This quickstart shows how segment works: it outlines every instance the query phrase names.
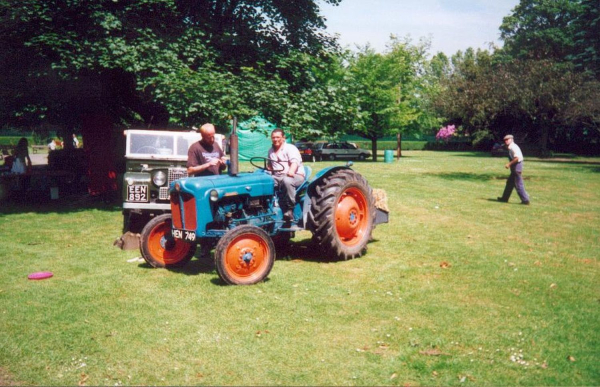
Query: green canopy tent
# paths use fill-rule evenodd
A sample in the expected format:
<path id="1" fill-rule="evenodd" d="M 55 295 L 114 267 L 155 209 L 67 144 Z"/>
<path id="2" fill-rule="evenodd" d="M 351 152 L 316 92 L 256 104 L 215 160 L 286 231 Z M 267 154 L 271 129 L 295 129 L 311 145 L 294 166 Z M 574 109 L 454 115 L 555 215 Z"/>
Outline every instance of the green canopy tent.
<path id="1" fill-rule="evenodd" d="M 259 116 L 256 116 L 248 120 L 238 123 L 237 127 L 237 131 L 239 147 L 239 161 L 248 161 L 253 157 L 267 157 L 268 151 L 272 144 L 270 138 L 271 131 L 275 129 L 276 125 Z"/>

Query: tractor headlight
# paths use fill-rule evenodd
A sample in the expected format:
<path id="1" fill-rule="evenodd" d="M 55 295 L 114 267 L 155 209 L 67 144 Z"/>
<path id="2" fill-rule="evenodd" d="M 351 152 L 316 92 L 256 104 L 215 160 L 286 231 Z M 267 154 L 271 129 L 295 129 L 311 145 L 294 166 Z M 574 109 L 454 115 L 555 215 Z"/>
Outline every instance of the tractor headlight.
<path id="1" fill-rule="evenodd" d="M 152 179 L 154 184 L 159 187 L 163 186 L 166 182 L 167 180 L 167 176 L 165 172 L 163 171 L 159 171 L 154 174 Z"/>
<path id="2" fill-rule="evenodd" d="M 217 191 L 215 190 L 211 190 L 210 193 L 210 199 L 212 202 L 216 202 L 218 200 L 219 196 Z"/>

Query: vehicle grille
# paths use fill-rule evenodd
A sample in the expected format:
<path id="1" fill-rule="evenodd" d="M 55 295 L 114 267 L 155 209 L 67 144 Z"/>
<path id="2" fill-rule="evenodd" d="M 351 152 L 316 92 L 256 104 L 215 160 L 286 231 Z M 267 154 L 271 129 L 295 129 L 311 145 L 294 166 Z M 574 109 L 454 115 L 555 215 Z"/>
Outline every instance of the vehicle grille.
<path id="1" fill-rule="evenodd" d="M 197 226 L 196 209 L 196 204 L 194 196 L 190 195 L 191 194 L 173 192 L 171 195 L 172 221 L 173 227 L 180 229 L 195 230 Z M 183 212 L 181 207 L 183 203 Z"/>
<path id="2" fill-rule="evenodd" d="M 169 168 L 168 173 L 168 182 L 167 186 L 159 188 L 159 200 L 169 200 L 169 192 L 168 194 L 169 187 L 172 182 L 181 178 L 188 177 L 187 170 L 186 168 Z"/>

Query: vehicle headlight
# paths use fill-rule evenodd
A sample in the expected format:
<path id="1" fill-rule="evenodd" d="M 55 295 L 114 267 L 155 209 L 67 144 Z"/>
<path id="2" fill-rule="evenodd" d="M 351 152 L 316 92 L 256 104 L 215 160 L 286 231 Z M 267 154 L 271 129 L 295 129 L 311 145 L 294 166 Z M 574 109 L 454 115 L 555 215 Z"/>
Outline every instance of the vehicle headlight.
<path id="1" fill-rule="evenodd" d="M 210 200 L 214 202 L 216 202 L 217 201 L 219 196 L 217 191 L 215 190 L 211 190 L 210 193 Z"/>
<path id="2" fill-rule="evenodd" d="M 164 185 L 165 184 L 167 180 L 167 176 L 165 172 L 161 171 L 159 171 L 154 174 L 152 179 L 154 184 L 159 187 Z"/>

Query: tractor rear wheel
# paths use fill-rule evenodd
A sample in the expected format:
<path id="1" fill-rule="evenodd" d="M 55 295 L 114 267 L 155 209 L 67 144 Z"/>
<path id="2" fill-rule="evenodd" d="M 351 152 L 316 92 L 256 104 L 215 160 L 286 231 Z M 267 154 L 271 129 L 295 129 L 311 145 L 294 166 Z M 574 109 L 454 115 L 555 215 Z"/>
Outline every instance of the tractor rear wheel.
<path id="1" fill-rule="evenodd" d="M 255 284 L 264 280 L 270 272 L 273 266 L 275 259 L 275 249 L 274 244 L 267 232 L 258 227 L 250 225 L 242 225 L 229 231 L 221 238 L 217 244 L 215 252 L 215 265 L 219 276 L 225 283 L 233 285 L 248 285 Z"/>
<path id="2" fill-rule="evenodd" d="M 372 190 L 363 176 L 350 169 L 340 169 L 321 179 L 311 191 L 311 210 L 308 215 L 307 225 L 313 235 L 313 241 L 331 257 L 335 259 L 346 260 L 361 256 L 366 252 L 367 244 L 371 237 L 376 213 L 375 202 L 372 194 Z"/>
<path id="3" fill-rule="evenodd" d="M 184 242 L 173 238 L 171 234 L 171 214 L 164 214 L 153 218 L 148 222 L 141 232 L 140 245 L 141 254 L 148 264 L 156 268 L 181 267 L 191 260 L 196 250 L 196 245 Z"/>

